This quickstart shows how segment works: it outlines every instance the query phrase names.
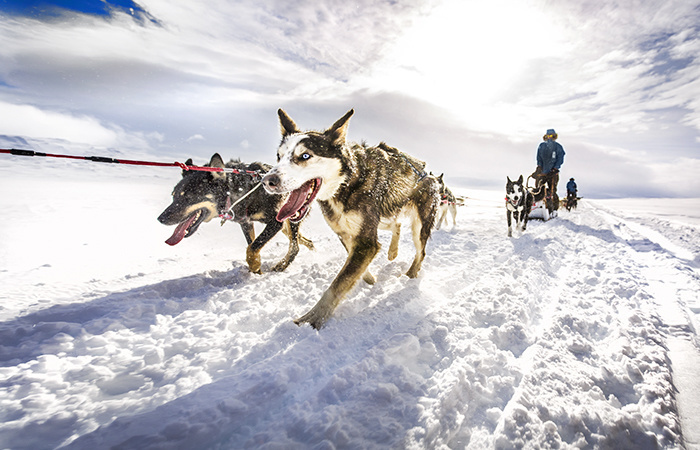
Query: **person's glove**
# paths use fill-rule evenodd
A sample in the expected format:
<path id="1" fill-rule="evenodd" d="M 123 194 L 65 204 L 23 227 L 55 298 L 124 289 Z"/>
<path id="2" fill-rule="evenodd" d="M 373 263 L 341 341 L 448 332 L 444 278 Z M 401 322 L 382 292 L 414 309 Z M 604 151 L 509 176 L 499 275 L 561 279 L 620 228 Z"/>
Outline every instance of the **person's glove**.
<path id="1" fill-rule="evenodd" d="M 549 172 L 554 174 L 559 173 L 559 169 L 555 168 L 554 168 Z"/>

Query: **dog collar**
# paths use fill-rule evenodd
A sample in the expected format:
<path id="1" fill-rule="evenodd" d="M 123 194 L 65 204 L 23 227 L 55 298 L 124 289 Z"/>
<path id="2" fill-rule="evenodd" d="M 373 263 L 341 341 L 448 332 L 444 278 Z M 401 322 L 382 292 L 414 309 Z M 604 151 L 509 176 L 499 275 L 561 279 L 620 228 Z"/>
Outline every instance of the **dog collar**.
<path id="1" fill-rule="evenodd" d="M 506 208 L 511 211 L 518 211 L 522 209 L 524 209 L 524 205 L 517 205 L 511 201 L 508 197 L 505 198 L 506 202 Z"/>

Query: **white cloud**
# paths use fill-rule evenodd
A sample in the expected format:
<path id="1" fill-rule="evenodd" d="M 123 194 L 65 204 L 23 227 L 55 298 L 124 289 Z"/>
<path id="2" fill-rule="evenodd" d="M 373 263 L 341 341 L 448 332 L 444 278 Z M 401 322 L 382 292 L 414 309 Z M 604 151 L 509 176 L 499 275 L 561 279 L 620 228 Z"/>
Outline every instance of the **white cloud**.
<path id="1" fill-rule="evenodd" d="M 4 118 L 0 123 L 0 134 L 24 136 L 35 138 L 53 138 L 82 143 L 86 143 L 98 146 L 114 146 L 117 141 L 118 133 L 105 127 L 92 117 L 84 116 L 75 116 L 71 114 L 44 110 L 28 105 L 18 105 L 0 101 L 0 115 Z"/>
<path id="2" fill-rule="evenodd" d="M 595 172 L 604 160 L 604 175 L 593 175 L 601 186 L 634 184 L 657 171 L 650 169 L 670 156 L 697 159 L 697 143 L 700 127 L 700 42 L 698 0 L 581 1 L 509 0 L 416 0 L 411 2 L 316 0 L 260 2 L 256 0 L 190 2 L 163 0 L 144 0 L 138 3 L 160 22 L 137 23 L 126 13 L 108 20 L 78 15 L 62 22 L 0 17 L 0 113 L 13 119 L 0 123 L 0 134 L 50 137 L 89 143 L 209 157 L 212 151 L 237 152 L 226 156 L 271 161 L 279 136 L 275 110 L 282 105 L 300 119 L 301 126 L 326 126 L 351 107 L 357 107 L 352 129 L 358 139 L 383 140 L 428 157 L 432 166 L 450 168 L 450 176 L 500 180 L 507 174 L 530 172 L 536 146 L 546 128 L 556 127 L 575 167 L 578 156 L 593 161 L 580 166 Z"/>

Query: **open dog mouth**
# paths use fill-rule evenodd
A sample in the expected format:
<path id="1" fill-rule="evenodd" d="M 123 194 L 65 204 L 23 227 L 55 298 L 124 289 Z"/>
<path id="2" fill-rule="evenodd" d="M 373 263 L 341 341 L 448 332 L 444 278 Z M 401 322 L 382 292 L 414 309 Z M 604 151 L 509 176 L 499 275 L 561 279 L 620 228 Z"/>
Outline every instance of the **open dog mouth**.
<path id="1" fill-rule="evenodd" d="M 291 222 L 297 223 L 302 220 L 308 212 L 311 203 L 315 198 L 321 186 L 321 179 L 317 178 L 308 181 L 301 186 L 290 193 L 286 202 L 281 208 L 276 217 L 277 221 L 282 222 L 288 218 Z"/>
<path id="2" fill-rule="evenodd" d="M 196 231 L 198 227 L 204 220 L 207 214 L 207 209 L 201 208 L 192 213 L 183 221 L 178 224 L 171 237 L 166 240 L 165 243 L 172 246 L 176 245 L 183 239 L 192 235 Z"/>

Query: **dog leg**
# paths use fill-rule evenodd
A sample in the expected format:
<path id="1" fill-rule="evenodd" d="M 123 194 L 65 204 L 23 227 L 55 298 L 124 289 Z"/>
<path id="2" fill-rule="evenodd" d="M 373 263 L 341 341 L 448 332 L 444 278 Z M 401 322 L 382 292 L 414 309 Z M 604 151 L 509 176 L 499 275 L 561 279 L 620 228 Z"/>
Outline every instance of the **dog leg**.
<path id="1" fill-rule="evenodd" d="M 297 255 L 299 250 L 299 224 L 285 221 L 282 228 L 282 232 L 286 235 L 289 240 L 289 246 L 288 251 L 284 258 L 275 265 L 271 270 L 277 272 L 284 271 Z"/>
<path id="2" fill-rule="evenodd" d="M 283 225 L 283 224 L 275 220 L 269 223 L 257 238 L 248 247 L 246 253 L 246 261 L 251 272 L 261 274 L 260 266 L 261 268 L 260 251 L 267 242 L 279 232 Z"/>
<path id="3" fill-rule="evenodd" d="M 345 235 L 345 237 L 339 235 L 339 238 L 348 255 L 350 254 L 350 250 L 352 247 L 352 239 Z M 363 281 L 370 285 L 376 284 L 376 279 L 370 271 L 368 267 L 362 276 Z M 378 250 L 382 247 L 377 241 Z M 350 243 L 346 242 L 350 240 Z"/>
<path id="4" fill-rule="evenodd" d="M 298 239 L 299 243 L 305 246 L 310 250 L 315 250 L 314 244 L 311 240 L 306 238 L 299 233 L 298 235 Z"/>
<path id="5" fill-rule="evenodd" d="M 301 317 L 293 321 L 298 325 L 305 323 L 309 323 L 313 328 L 318 329 L 322 328 L 337 306 L 347 293 L 356 283 L 359 279 L 366 271 L 369 265 L 379 251 L 379 244 L 377 241 L 375 231 L 375 237 L 367 237 L 357 238 L 353 240 L 347 259 L 343 267 L 321 298 L 312 309 Z"/>
<path id="6" fill-rule="evenodd" d="M 442 211 L 441 209 L 440 214 L 440 216 L 437 222 L 437 224 L 435 228 L 437 230 L 439 230 L 441 227 L 443 220 L 445 217 L 447 211 L 446 210 Z"/>
<path id="7" fill-rule="evenodd" d="M 289 239 L 293 239 L 293 234 L 296 233 L 296 238 L 299 244 L 306 246 L 310 250 L 315 250 L 313 242 L 309 239 L 301 235 L 300 231 L 300 227 L 301 223 L 293 224 L 291 222 L 285 221 L 285 225 L 283 226 L 282 230 Z M 291 231 L 296 228 L 296 232 Z"/>
<path id="8" fill-rule="evenodd" d="M 401 224 L 395 221 L 391 227 L 392 235 L 391 243 L 389 247 L 388 256 L 388 260 L 391 261 L 397 257 L 398 253 L 398 248 L 401 228 Z"/>
<path id="9" fill-rule="evenodd" d="M 253 242 L 255 238 L 254 231 L 254 227 L 252 223 L 250 222 L 243 222 L 239 224 L 241 228 L 245 237 L 247 244 L 249 245 Z"/>
<path id="10" fill-rule="evenodd" d="M 416 249 L 416 254 L 413 262 L 406 274 L 410 278 L 415 278 L 420 270 L 425 256 L 425 250 L 427 242 L 431 235 L 440 206 L 439 188 L 435 179 L 427 176 L 419 185 L 412 196 L 413 205 L 414 209 L 411 214 L 411 222 L 413 242 Z"/>
<path id="11" fill-rule="evenodd" d="M 456 227 L 456 219 L 457 209 L 455 205 L 450 205 L 450 208 L 453 221 L 453 227 Z"/>
<path id="12" fill-rule="evenodd" d="M 509 210 L 507 210 L 507 215 L 508 233 L 508 237 L 512 237 L 512 226 L 511 211 Z"/>
<path id="13" fill-rule="evenodd" d="M 414 219 L 412 223 L 412 234 L 414 245 L 416 250 L 416 254 L 413 262 L 406 274 L 410 278 L 416 278 L 421 268 L 423 260 L 425 256 L 425 248 L 431 233 L 431 225 L 428 217 L 420 217 L 420 220 Z"/>

